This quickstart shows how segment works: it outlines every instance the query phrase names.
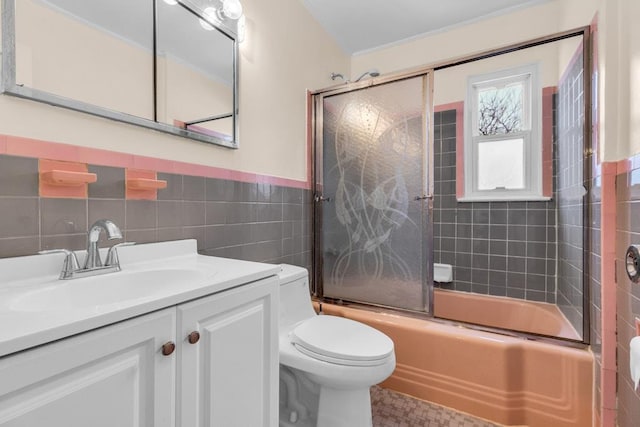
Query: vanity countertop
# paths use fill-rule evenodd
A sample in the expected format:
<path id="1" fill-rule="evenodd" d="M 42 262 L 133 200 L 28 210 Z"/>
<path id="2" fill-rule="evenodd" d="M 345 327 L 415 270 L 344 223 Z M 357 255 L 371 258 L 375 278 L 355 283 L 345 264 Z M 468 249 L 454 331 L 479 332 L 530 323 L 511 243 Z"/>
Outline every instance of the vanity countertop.
<path id="1" fill-rule="evenodd" d="M 198 255 L 195 239 L 182 241 L 155 243 L 122 247 L 118 250 L 122 271 L 97 276 L 68 280 L 58 280 L 64 258 L 63 254 L 40 255 L 0 259 L 0 357 L 9 354 L 181 303 L 262 279 L 279 273 L 281 266 L 269 264 Z"/>

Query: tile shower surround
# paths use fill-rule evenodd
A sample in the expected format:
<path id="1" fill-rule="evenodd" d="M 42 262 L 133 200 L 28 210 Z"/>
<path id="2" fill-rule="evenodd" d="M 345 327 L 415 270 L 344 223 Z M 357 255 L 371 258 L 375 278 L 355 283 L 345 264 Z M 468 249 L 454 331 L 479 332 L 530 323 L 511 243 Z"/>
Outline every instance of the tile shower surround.
<path id="1" fill-rule="evenodd" d="M 123 229 L 125 240 L 141 243 L 190 238 L 198 239 L 198 251 L 202 254 L 276 263 L 285 262 L 310 268 L 311 262 L 311 196 L 309 190 L 279 186 L 266 183 L 252 183 L 185 175 L 158 173 L 158 178 L 168 181 L 168 188 L 158 191 L 158 200 L 125 200 L 125 168 L 89 165 L 89 171 L 97 174 L 98 182 L 89 185 L 89 199 L 42 198 L 38 196 L 38 159 L 0 154 L 0 258 L 34 254 L 39 250 L 56 248 L 85 249 L 87 227 L 99 218 L 110 218 Z"/>
<path id="2" fill-rule="evenodd" d="M 434 153 L 435 157 L 434 182 L 435 191 L 434 206 L 434 262 L 453 265 L 454 282 L 439 285 L 443 288 L 554 303 L 556 299 L 556 206 L 555 197 L 549 202 L 458 202 L 456 198 L 456 110 L 445 110 L 434 114 Z"/>
<path id="3" fill-rule="evenodd" d="M 584 256 L 583 251 L 583 196 L 585 185 L 583 174 L 584 166 L 584 118 L 583 57 L 581 53 L 576 56 L 559 83 L 555 113 L 557 142 L 554 147 L 558 153 L 556 157 L 557 176 L 554 187 L 557 191 L 558 215 L 558 246 L 557 305 L 576 330 L 582 330 Z"/>
<path id="4" fill-rule="evenodd" d="M 626 248 L 631 244 L 640 244 L 640 161 L 640 157 L 636 156 L 633 160 L 634 167 L 630 171 L 618 174 L 616 178 L 617 216 L 616 253 L 617 299 L 617 364 L 618 368 L 617 383 L 617 419 L 619 427 L 636 427 L 640 421 L 640 396 L 634 389 L 629 370 L 629 343 L 632 337 L 636 335 L 635 328 L 635 317 L 640 318 L 640 283 L 634 283 L 629 280 L 625 271 L 625 256 Z"/>

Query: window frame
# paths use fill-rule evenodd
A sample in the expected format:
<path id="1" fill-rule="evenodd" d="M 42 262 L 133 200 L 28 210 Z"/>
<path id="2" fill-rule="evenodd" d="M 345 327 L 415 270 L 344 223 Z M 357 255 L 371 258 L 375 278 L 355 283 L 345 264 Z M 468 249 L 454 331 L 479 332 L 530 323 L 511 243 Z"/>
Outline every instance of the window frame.
<path id="1" fill-rule="evenodd" d="M 467 80 L 467 88 L 464 111 L 464 154 L 463 159 L 464 181 L 462 197 L 458 197 L 458 201 L 532 201 L 551 200 L 543 194 L 543 165 L 542 116 L 542 87 L 540 81 L 539 63 L 533 63 L 489 73 L 469 76 Z M 500 86 L 515 82 L 525 82 L 525 87 L 523 104 L 523 123 L 530 123 L 529 129 L 514 133 L 493 135 L 474 135 L 474 130 L 477 126 L 478 120 L 478 96 L 479 90 L 497 81 Z M 512 189 L 500 188 L 488 190 L 478 190 L 478 144 L 483 142 L 523 138 L 524 188 L 520 189 Z"/>

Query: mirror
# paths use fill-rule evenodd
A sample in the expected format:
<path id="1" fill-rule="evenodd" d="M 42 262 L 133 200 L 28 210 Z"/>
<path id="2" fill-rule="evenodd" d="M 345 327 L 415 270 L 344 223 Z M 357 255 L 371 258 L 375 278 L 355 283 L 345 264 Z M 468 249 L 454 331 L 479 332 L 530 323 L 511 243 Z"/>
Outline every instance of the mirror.
<path id="1" fill-rule="evenodd" d="M 209 15 L 206 21 L 202 19 L 204 7 L 220 0 L 163 0 L 131 2 L 127 0 L 2 0 L 2 93 L 26 98 L 201 141 L 233 148 L 238 148 L 237 133 L 238 123 L 236 21 L 227 19 L 220 21 Z"/>
<path id="2" fill-rule="evenodd" d="M 149 71 L 153 66 L 152 48 L 153 36 L 153 7 L 149 2 L 133 2 L 128 8 L 126 21 L 120 20 L 122 2 L 79 2 L 72 0 L 27 0 L 16 2 L 15 38 L 16 44 L 16 84 L 71 99 L 148 119 L 153 119 L 153 87 L 149 80 Z"/>
<path id="3" fill-rule="evenodd" d="M 159 122 L 177 126 L 198 133 L 215 136 L 229 142 L 233 140 L 234 130 L 234 40 L 201 19 L 195 10 L 182 3 L 171 4 L 157 0 L 157 51 L 156 49 L 158 98 L 157 118 Z"/>

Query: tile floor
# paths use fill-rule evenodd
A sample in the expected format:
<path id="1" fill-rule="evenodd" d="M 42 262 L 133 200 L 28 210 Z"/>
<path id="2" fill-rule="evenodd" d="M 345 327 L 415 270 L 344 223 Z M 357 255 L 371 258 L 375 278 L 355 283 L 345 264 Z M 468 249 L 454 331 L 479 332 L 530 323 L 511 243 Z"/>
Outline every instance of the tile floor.
<path id="1" fill-rule="evenodd" d="M 373 427 L 501 427 L 499 425 L 461 413 L 456 412 L 450 409 L 417 399 L 400 393 L 374 386 L 371 390 L 373 422 Z"/>

